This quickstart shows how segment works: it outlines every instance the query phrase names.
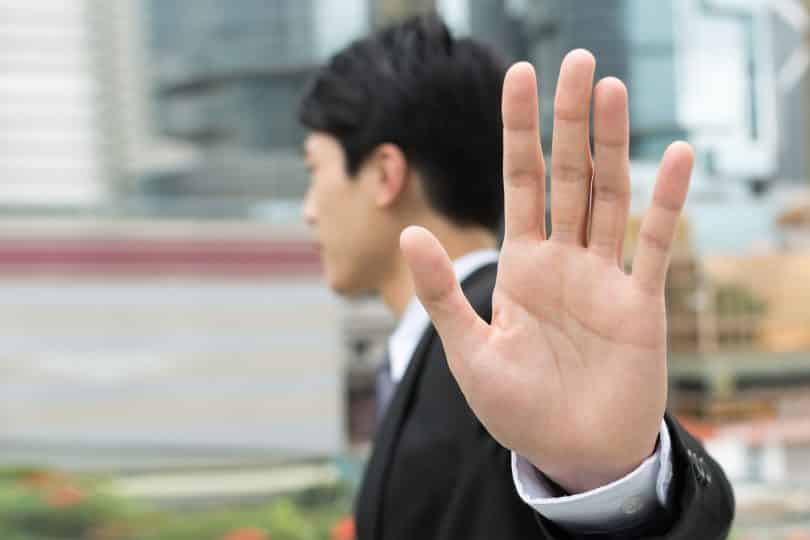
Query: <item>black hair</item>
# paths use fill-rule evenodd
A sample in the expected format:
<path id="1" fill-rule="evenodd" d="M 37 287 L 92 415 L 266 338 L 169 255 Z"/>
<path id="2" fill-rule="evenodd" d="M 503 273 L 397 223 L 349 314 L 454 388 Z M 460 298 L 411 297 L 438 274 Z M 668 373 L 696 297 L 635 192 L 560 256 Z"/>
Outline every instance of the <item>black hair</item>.
<path id="1" fill-rule="evenodd" d="M 348 174 L 355 175 L 364 161 L 380 143 L 393 143 L 402 150 L 407 160 L 423 177 L 425 193 L 432 207 L 458 225 L 480 225 L 496 232 L 500 229 L 503 211 L 501 92 L 507 65 L 499 55 L 485 45 L 468 38 L 455 38 L 437 15 L 424 15 L 412 18 L 353 43 L 333 56 L 315 76 L 301 102 L 298 117 L 305 128 L 330 134 L 340 142 L 346 154 Z"/>

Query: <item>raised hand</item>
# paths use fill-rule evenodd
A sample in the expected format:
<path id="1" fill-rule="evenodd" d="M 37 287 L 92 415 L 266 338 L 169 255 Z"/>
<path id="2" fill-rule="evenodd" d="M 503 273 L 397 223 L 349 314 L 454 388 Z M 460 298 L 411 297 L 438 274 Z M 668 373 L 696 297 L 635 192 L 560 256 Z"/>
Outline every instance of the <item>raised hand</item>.
<path id="1" fill-rule="evenodd" d="M 664 285 L 675 227 L 685 200 L 693 161 L 692 149 L 685 143 L 673 143 L 663 156 L 651 206 L 644 219 L 631 273 L 624 272 L 621 255 L 630 199 L 628 99 L 624 84 L 610 77 L 593 86 L 595 59 L 585 50 L 569 52 L 562 64 L 555 103 L 551 179 L 551 236 L 545 233 L 545 165 L 541 148 L 535 71 L 527 62 L 514 65 L 508 72 L 503 88 L 505 233 L 493 298 L 493 316 L 491 325 L 479 318 L 463 295 L 445 250 L 428 230 L 412 226 L 402 233 L 401 246 L 414 278 L 417 295 L 429 313 L 442 340 L 451 369 L 473 411 L 499 443 L 521 454 L 569 493 L 577 493 L 607 484 L 628 474 L 653 452 L 666 402 L 666 323 Z M 589 144 L 589 119 L 593 96 L 594 149 Z"/>

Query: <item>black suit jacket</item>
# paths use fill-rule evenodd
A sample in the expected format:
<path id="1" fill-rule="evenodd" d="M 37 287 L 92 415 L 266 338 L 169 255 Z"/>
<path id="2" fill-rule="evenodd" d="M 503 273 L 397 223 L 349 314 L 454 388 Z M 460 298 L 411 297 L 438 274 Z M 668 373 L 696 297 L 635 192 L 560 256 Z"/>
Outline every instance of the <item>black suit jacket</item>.
<path id="1" fill-rule="evenodd" d="M 375 437 L 374 447 L 356 503 L 356 526 L 359 540 L 511 540 L 575 538 L 536 513 L 519 498 L 513 485 L 509 451 L 498 444 L 483 427 L 469 407 L 449 370 L 441 342 L 431 325 L 421 339 Z M 672 512 L 657 519 L 644 531 L 637 530 L 618 537 L 677 540 L 726 539 L 733 515 L 734 501 L 731 489 L 721 469 L 706 453 L 702 446 L 671 419 L 667 418 L 672 438 L 675 481 L 671 488 Z M 496 264 L 477 270 L 462 283 L 463 290 L 480 316 L 491 321 L 491 299 L 496 277 Z"/>

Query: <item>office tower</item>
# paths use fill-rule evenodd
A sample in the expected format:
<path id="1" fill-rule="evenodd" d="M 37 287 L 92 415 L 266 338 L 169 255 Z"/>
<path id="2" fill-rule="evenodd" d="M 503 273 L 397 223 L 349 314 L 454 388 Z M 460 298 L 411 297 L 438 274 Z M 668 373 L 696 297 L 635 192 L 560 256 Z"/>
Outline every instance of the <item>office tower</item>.
<path id="1" fill-rule="evenodd" d="M 104 201 L 108 193 L 106 182 L 108 169 L 106 140 L 102 120 L 99 80 L 96 76 L 93 53 L 95 35 L 88 16 L 89 3 L 83 0 L 66 2 L 1 0 L 0 5 L 0 206 L 56 206 L 95 205 Z"/>

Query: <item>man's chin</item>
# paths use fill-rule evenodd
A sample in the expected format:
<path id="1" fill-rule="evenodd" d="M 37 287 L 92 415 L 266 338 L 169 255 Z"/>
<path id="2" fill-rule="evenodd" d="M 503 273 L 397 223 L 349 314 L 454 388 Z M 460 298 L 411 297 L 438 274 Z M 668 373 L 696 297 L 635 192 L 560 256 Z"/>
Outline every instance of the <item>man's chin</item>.
<path id="1" fill-rule="evenodd" d="M 374 292 L 368 287 L 361 286 L 360 284 L 354 283 L 349 280 L 343 280 L 331 277 L 327 273 L 325 280 L 327 287 L 335 293 L 345 298 L 352 299 L 370 295 Z"/>

